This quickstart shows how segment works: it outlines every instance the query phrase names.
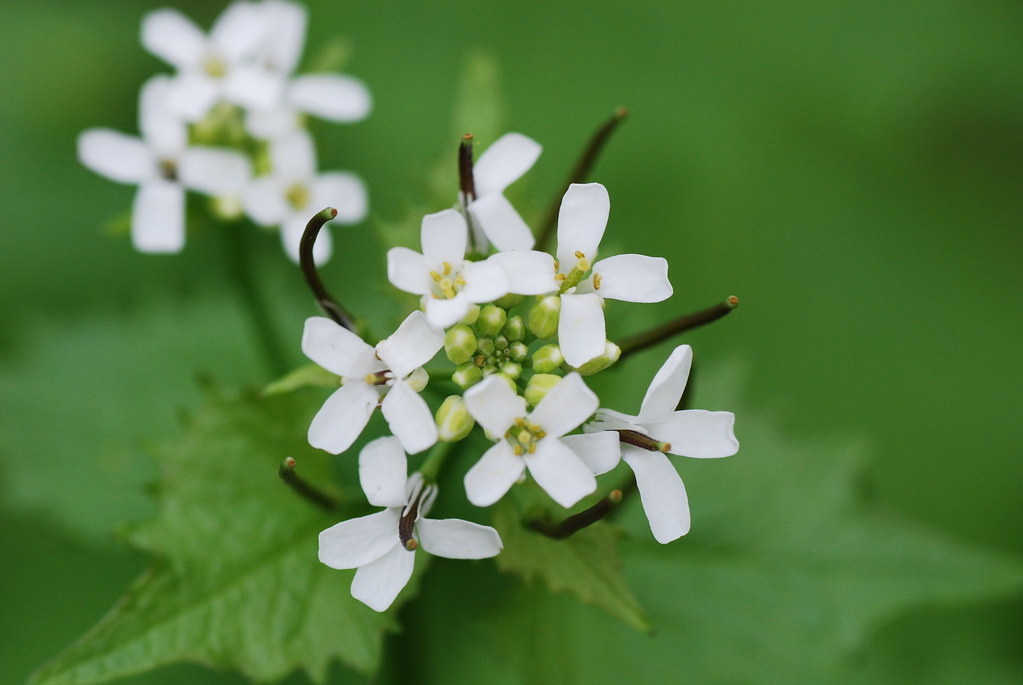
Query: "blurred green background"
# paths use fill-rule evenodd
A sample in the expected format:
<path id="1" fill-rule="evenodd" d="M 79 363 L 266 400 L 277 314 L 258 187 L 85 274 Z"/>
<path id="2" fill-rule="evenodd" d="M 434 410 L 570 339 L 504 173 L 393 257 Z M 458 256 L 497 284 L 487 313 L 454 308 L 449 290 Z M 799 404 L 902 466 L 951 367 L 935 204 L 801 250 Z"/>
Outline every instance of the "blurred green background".
<path id="1" fill-rule="evenodd" d="M 731 318 L 689 336 L 699 360 L 742 367 L 741 406 L 801 442 L 848 440 L 864 446 L 872 458 L 860 487 L 886 511 L 962 541 L 1019 559 L 1023 552 L 1023 423 L 1020 419 L 1023 190 L 1023 4 L 1001 1 L 696 3 L 530 2 L 312 2 L 307 59 L 340 35 L 355 48 L 345 70 L 365 80 L 376 98 L 374 115 L 361 124 L 315 128 L 324 169 L 352 169 L 367 179 L 375 218 L 393 222 L 429 197 L 423 171 L 451 152 L 461 131 L 451 124 L 458 83 L 465 61 L 482 50 L 498 64 L 507 127 L 541 141 L 545 154 L 513 194 L 529 220 L 539 216 L 593 128 L 621 104 L 631 110 L 593 174 L 612 195 L 609 248 L 668 257 L 676 294 L 670 301 L 623 312 L 609 330 L 619 337 L 736 293 L 743 303 Z M 103 126 L 135 133 L 137 87 L 164 66 L 137 45 L 139 19 L 160 1 L 36 2 L 9 0 L 1 6 L 0 189 L 5 227 L 0 234 L 0 494 L 0 549 L 5 577 L 0 592 L 0 681 L 16 683 L 92 625 L 147 562 L 117 544 L 117 524 L 152 510 L 142 486 L 155 475 L 144 446 L 176 433 L 175 412 L 198 402 L 197 371 L 239 385 L 267 380 L 221 263 L 230 245 L 215 233 L 193 235 L 181 257 L 141 256 L 103 227 L 129 208 L 132 191 L 87 172 L 75 161 L 75 136 L 86 127 Z M 1018 598 L 976 606 L 923 607 L 885 624 L 853 658 L 851 671 L 867 683 L 878 673 L 907 682 L 1023 682 L 1023 602 Z M 382 245 L 365 226 L 334 233 L 342 246 L 323 275 L 354 302 L 372 301 L 384 290 Z M 291 331 L 295 363 L 302 319 L 315 312 L 297 271 L 282 267 L 278 239 L 265 235 L 255 250 L 281 331 Z M 239 678 L 185 665 L 130 680 L 137 683 L 238 682 Z M 192 0 L 175 5 L 207 27 L 223 5 Z M 635 373 L 646 380 L 664 357 L 635 362 Z M 755 460 L 754 440 L 734 459 Z M 358 312 L 382 323 L 392 312 Z M 696 530 L 701 503 L 691 492 Z"/>

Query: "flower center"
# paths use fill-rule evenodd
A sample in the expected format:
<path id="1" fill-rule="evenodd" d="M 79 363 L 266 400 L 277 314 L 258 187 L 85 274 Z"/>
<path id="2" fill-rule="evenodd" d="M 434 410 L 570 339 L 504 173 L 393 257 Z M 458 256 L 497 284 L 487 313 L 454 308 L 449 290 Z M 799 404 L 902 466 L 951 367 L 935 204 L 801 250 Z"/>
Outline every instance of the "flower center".
<path id="1" fill-rule="evenodd" d="M 592 267 L 590 260 L 580 251 L 576 251 L 574 254 L 577 260 L 575 265 L 568 274 L 558 274 L 558 279 L 561 283 L 559 290 L 559 295 L 578 285 L 583 280 L 586 274 Z"/>
<path id="2" fill-rule="evenodd" d="M 529 423 L 525 419 L 520 417 L 515 420 L 515 424 L 507 431 L 505 437 L 511 445 L 515 454 L 518 456 L 535 453 L 537 443 L 546 436 L 546 432 L 540 427 L 534 424 Z"/>
<path id="3" fill-rule="evenodd" d="M 460 273 L 453 274 L 453 269 L 451 264 L 443 261 L 441 271 L 430 271 L 429 274 L 435 285 L 435 291 L 433 296 L 438 299 L 451 299 L 467 284 Z"/>
<path id="4" fill-rule="evenodd" d="M 310 201 L 310 193 L 307 187 L 301 184 L 296 184 L 287 189 L 285 195 L 286 199 L 291 206 L 296 210 L 304 208 Z"/>
<path id="5" fill-rule="evenodd" d="M 202 61 L 203 70 L 210 76 L 214 78 L 223 78 L 227 72 L 227 64 L 219 55 L 211 53 L 205 56 Z"/>

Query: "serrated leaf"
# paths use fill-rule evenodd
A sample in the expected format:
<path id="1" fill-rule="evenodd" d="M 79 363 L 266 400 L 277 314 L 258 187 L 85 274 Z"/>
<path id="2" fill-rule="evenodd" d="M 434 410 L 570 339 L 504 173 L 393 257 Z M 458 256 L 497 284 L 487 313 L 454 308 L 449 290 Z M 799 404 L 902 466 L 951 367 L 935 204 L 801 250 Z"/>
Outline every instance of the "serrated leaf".
<path id="1" fill-rule="evenodd" d="M 297 368 L 266 386 L 263 391 L 263 395 L 268 397 L 279 394 L 289 393 L 300 388 L 309 386 L 337 388 L 340 384 L 340 377 L 315 364 L 308 364 Z"/>
<path id="2" fill-rule="evenodd" d="M 259 399 L 254 393 L 238 396 L 219 394 L 211 396 L 203 409 L 190 417 L 183 437 L 157 450 L 161 473 L 158 518 L 127 530 L 131 542 L 156 556 L 157 562 L 93 630 L 37 673 L 32 682 L 41 685 L 100 682 L 178 661 L 232 668 L 259 682 L 272 681 L 301 668 L 317 683 L 325 682 L 329 664 L 336 658 L 361 673 L 372 673 L 379 663 L 384 633 L 396 627 L 390 615 L 376 613 L 352 598 L 348 590 L 354 572 L 337 572 L 317 560 L 317 533 L 344 516 L 322 511 L 287 488 L 277 477 L 277 467 L 284 456 L 295 456 L 302 474 L 316 482 L 327 469 L 326 457 L 305 445 L 305 430 L 314 406 L 301 394 Z M 409 598 L 415 591 L 406 589 L 399 601 Z"/>
<path id="3" fill-rule="evenodd" d="M 637 630 L 646 631 L 651 627 L 641 607 L 626 584 L 618 554 L 618 540 L 621 532 L 604 522 L 599 522 L 581 530 L 566 539 L 556 540 L 524 527 L 522 511 L 506 496 L 496 509 L 493 525 L 500 533 L 505 548 L 495 561 L 502 571 L 518 574 L 528 581 L 536 579 L 542 581 L 551 592 L 570 592 L 585 602 L 599 606 Z"/>

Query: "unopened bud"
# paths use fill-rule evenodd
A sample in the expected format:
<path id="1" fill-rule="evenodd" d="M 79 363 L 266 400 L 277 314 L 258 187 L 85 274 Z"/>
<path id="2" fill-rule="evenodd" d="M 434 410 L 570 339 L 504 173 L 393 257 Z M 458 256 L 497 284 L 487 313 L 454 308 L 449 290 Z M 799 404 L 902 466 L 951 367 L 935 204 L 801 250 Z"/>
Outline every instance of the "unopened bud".
<path id="1" fill-rule="evenodd" d="M 528 314 L 528 328 L 537 338 L 546 339 L 552 338 L 557 331 L 561 306 L 560 296 L 545 296 L 533 305 Z"/>
<path id="2" fill-rule="evenodd" d="M 564 358 L 558 345 L 553 344 L 549 344 L 541 347 L 534 352 L 532 356 L 532 366 L 534 370 L 539 373 L 549 373 L 559 368 L 564 362 Z"/>
<path id="3" fill-rule="evenodd" d="M 423 367 L 418 367 L 406 378 L 406 382 L 409 387 L 417 392 L 422 391 L 427 385 L 429 381 L 429 374 Z"/>
<path id="4" fill-rule="evenodd" d="M 457 385 L 463 389 L 467 389 L 482 380 L 483 376 L 482 370 L 472 362 L 468 362 L 459 366 L 453 373 L 451 378 Z"/>
<path id="5" fill-rule="evenodd" d="M 524 396 L 528 404 L 533 407 L 537 406 L 550 390 L 562 380 L 562 377 L 556 375 L 544 373 L 537 373 L 532 376 L 528 382 L 524 392 Z"/>
<path id="6" fill-rule="evenodd" d="M 444 348 L 448 359 L 457 365 L 471 360 L 477 348 L 477 340 L 474 332 L 468 325 L 460 324 L 448 329 L 444 339 Z"/>
<path id="7" fill-rule="evenodd" d="M 494 340 L 490 338 L 478 338 L 477 345 L 480 352 L 488 357 L 493 355 L 497 348 Z"/>
<path id="8" fill-rule="evenodd" d="M 463 398 L 457 395 L 452 395 L 445 399 L 436 413 L 436 422 L 438 429 L 438 437 L 441 442 L 456 442 L 465 438 L 471 431 L 475 424 L 474 420 L 467 410 Z"/>
<path id="9" fill-rule="evenodd" d="M 510 344 L 509 349 L 509 356 L 512 361 L 521 362 L 528 356 L 528 347 L 523 342 L 517 341 Z"/>
<path id="10" fill-rule="evenodd" d="M 484 336 L 494 336 L 498 334 L 504 326 L 507 320 L 507 314 L 505 310 L 495 305 L 491 304 L 483 307 L 475 324 L 476 329 L 479 335 Z"/>
<path id="11" fill-rule="evenodd" d="M 496 348 L 499 350 L 507 350 L 509 345 L 509 341 L 506 337 L 502 335 L 498 335 L 494 340 Z"/>
<path id="12" fill-rule="evenodd" d="M 519 393 L 515 380 L 502 371 L 498 371 L 497 373 L 491 374 L 495 377 L 500 379 L 506 383 L 511 390 L 517 394 Z"/>
<path id="13" fill-rule="evenodd" d="M 605 349 L 603 354 L 583 364 L 579 367 L 575 369 L 580 375 L 586 376 L 606 369 L 618 361 L 621 354 L 621 349 L 615 344 L 606 340 Z"/>
<path id="14" fill-rule="evenodd" d="M 525 323 L 520 315 L 515 315 L 510 317 L 505 325 L 503 332 L 506 338 L 510 341 L 520 341 L 524 339 L 526 330 Z"/>
<path id="15" fill-rule="evenodd" d="M 523 299 L 523 295 L 513 294 L 510 293 L 498 299 L 493 302 L 498 306 L 506 310 L 510 309 L 515 306 L 521 303 Z"/>
<path id="16" fill-rule="evenodd" d="M 472 304 L 467 313 L 459 322 L 459 323 L 472 326 L 477 320 L 481 310 L 480 306 L 477 304 Z"/>
<path id="17" fill-rule="evenodd" d="M 522 366 L 516 362 L 510 361 L 506 361 L 500 365 L 500 372 L 513 379 L 518 379 L 522 371 Z"/>

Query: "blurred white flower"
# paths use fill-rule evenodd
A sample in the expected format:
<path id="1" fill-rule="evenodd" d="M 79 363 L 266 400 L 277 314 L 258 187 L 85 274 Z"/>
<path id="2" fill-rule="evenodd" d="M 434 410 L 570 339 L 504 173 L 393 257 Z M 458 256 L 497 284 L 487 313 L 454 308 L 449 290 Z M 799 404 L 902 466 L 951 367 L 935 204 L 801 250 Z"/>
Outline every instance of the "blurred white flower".
<path id="1" fill-rule="evenodd" d="M 422 221 L 421 234 L 422 254 L 405 247 L 390 248 L 387 255 L 388 278 L 395 287 L 410 293 L 421 295 L 427 319 L 433 325 L 442 329 L 452 326 L 465 316 L 472 305 L 492 301 L 508 293 L 508 276 L 501 266 L 489 260 L 470 262 L 464 259 L 468 238 L 468 230 L 463 214 L 451 209 L 424 216 Z"/>
<path id="2" fill-rule="evenodd" d="M 407 317 L 393 334 L 372 347 L 357 335 L 327 318 L 314 316 L 306 320 L 302 341 L 302 351 L 320 366 L 342 377 L 343 385 L 328 398 L 310 425 L 308 438 L 311 445 L 337 455 L 349 448 L 362 432 L 378 404 L 391 430 L 408 453 L 417 454 L 437 442 L 437 428 L 431 411 L 418 392 L 426 385 L 427 377 L 422 368 L 442 347 L 444 335 L 429 325 L 421 311 L 415 311 Z"/>
<path id="3" fill-rule="evenodd" d="M 307 114 L 336 123 L 351 123 L 364 119 L 372 111 L 372 98 L 368 89 L 362 81 L 348 75 L 323 73 L 296 76 L 286 84 L 282 100 L 276 106 L 263 108 L 250 108 L 246 114 L 245 125 L 250 134 L 258 138 L 271 139 L 283 136 L 302 127 L 302 114 Z"/>
<path id="4" fill-rule="evenodd" d="M 170 110 L 168 102 L 171 89 L 170 79 L 159 75 L 146 82 L 140 92 L 139 113 L 141 139 L 108 129 L 96 128 L 86 130 L 78 138 L 78 156 L 83 165 L 113 181 L 139 185 L 133 205 L 131 231 L 133 244 L 139 251 L 157 253 L 179 252 L 185 244 L 185 189 L 215 196 L 232 196 L 240 194 L 251 176 L 250 162 L 238 152 L 216 148 L 187 146 L 187 125 Z"/>
<path id="5" fill-rule="evenodd" d="M 692 364 L 692 351 L 689 345 L 679 345 L 672 353 L 655 375 L 644 397 L 639 415 L 633 416 L 602 408 L 597 411 L 596 420 L 584 426 L 584 431 L 596 435 L 600 431 L 633 431 L 661 443 L 666 453 L 697 458 L 719 458 L 734 455 L 738 450 L 739 444 L 734 434 L 734 414 L 726 411 L 676 410 L 685 388 Z M 629 444 L 622 444 L 622 458 L 634 471 L 643 506 L 655 538 L 659 543 L 667 543 L 684 535 L 690 530 L 690 515 L 687 496 L 682 480 L 662 452 L 645 449 Z"/>
<path id="6" fill-rule="evenodd" d="M 319 560 L 334 569 L 357 569 L 351 588 L 352 596 L 379 612 L 385 611 L 408 582 L 414 568 L 415 550 L 420 546 L 429 554 L 454 559 L 480 559 L 496 556 L 502 549 L 501 537 L 493 528 L 458 519 L 425 519 L 437 495 L 437 486 L 425 483 L 418 471 L 406 479 L 407 458 L 396 437 L 382 437 L 364 446 L 359 458 L 360 482 L 371 504 L 386 507 L 384 511 L 339 523 L 319 534 Z"/>
<path id="7" fill-rule="evenodd" d="M 474 246 L 481 252 L 485 252 L 491 242 L 499 251 L 516 250 L 529 250 L 535 243 L 531 230 L 511 204 L 503 195 L 504 190 L 528 171 L 539 157 L 542 147 L 535 141 L 519 133 L 508 133 L 493 143 L 476 161 L 473 167 L 473 175 L 476 199 L 460 197 L 460 205 L 466 209 L 471 220 Z"/>
<path id="8" fill-rule="evenodd" d="M 316 155 L 312 139 L 306 131 L 297 130 L 284 137 L 272 141 L 269 150 L 271 165 L 270 173 L 256 178 L 246 186 L 242 199 L 244 210 L 254 221 L 265 226 L 280 226 L 282 245 L 291 259 L 298 263 L 301 237 L 310 218 L 325 207 L 338 207 L 337 223 L 352 224 L 364 219 L 368 211 L 368 194 L 364 183 L 358 176 L 347 172 L 331 172 L 317 173 Z M 313 256 L 318 265 L 328 260 L 333 249 L 329 232 L 321 231 L 314 246 Z"/>

